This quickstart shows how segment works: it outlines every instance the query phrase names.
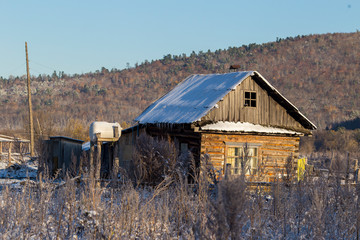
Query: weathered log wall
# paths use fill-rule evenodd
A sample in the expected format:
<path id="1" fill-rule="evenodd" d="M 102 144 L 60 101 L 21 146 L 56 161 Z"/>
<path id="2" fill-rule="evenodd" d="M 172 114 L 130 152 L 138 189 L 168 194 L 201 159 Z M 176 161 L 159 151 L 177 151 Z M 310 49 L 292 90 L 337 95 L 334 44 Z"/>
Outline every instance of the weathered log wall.
<path id="1" fill-rule="evenodd" d="M 170 138 L 179 152 L 180 154 L 180 148 L 181 144 L 187 144 L 188 149 L 193 155 L 195 160 L 198 162 L 200 158 L 200 141 L 201 137 L 200 133 L 194 132 L 190 125 L 186 124 L 177 126 L 176 125 L 168 126 L 163 126 L 151 125 L 141 126 L 139 130 L 135 127 L 132 131 L 122 132 L 122 135 L 119 140 L 119 144 L 120 148 L 119 153 L 119 163 L 120 167 L 127 170 L 131 167 L 132 161 L 132 156 L 134 149 L 136 145 L 136 139 L 140 134 L 145 133 L 153 137 L 157 137 L 159 138 L 166 139 Z"/>
<path id="2" fill-rule="evenodd" d="M 195 132 L 188 126 L 169 128 L 160 128 L 156 126 L 148 126 L 139 131 L 139 133 L 144 132 L 154 137 L 170 138 L 176 144 L 176 148 L 180 150 L 180 144 L 184 143 L 188 144 L 188 148 L 192 153 L 196 162 L 199 163 L 201 154 L 209 154 L 213 166 L 221 175 L 225 175 L 225 170 L 227 155 L 227 148 L 236 143 L 246 143 L 256 145 L 258 149 L 258 171 L 252 176 L 254 181 L 262 181 L 266 182 L 273 181 L 277 175 L 280 176 L 286 174 L 286 167 L 287 159 L 291 156 L 292 166 L 292 170 L 295 171 L 297 160 L 299 153 L 299 146 L 300 136 L 274 136 L 266 135 L 215 133 Z M 128 170 L 132 162 L 132 153 L 136 143 L 137 131 L 123 133 L 120 139 L 120 150 L 119 163 L 120 167 Z"/>
<path id="3" fill-rule="evenodd" d="M 276 175 L 284 175 L 286 171 L 285 167 L 288 158 L 292 157 L 292 170 L 295 170 L 295 168 L 299 154 L 299 145 L 300 137 L 296 136 L 273 136 L 255 135 L 233 134 L 223 134 L 202 133 L 201 138 L 201 154 L 208 154 L 215 169 L 217 169 L 220 174 L 225 174 L 225 170 L 227 154 L 227 148 L 230 146 L 229 143 L 248 143 L 249 145 L 254 144 L 258 145 L 258 172 L 253 176 L 255 181 L 263 181 L 267 182 L 275 179 Z"/>
<path id="4" fill-rule="evenodd" d="M 150 136 L 157 137 L 165 138 L 169 137 L 174 143 L 176 148 L 180 151 L 180 145 L 183 143 L 187 144 L 189 150 L 193 155 L 197 162 L 200 157 L 200 143 L 201 137 L 200 133 L 196 132 L 192 129 L 190 124 L 183 124 L 179 125 L 174 125 L 167 127 L 159 127 L 155 125 L 149 125 L 146 127 L 146 131 Z"/>

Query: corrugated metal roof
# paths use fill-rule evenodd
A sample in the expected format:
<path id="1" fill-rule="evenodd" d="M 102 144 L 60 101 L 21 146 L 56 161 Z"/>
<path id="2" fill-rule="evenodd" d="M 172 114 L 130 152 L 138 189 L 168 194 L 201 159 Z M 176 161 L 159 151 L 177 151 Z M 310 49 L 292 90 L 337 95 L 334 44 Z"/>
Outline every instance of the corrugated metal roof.
<path id="1" fill-rule="evenodd" d="M 156 101 L 151 105 L 139 116 L 135 120 L 142 124 L 149 123 L 168 123 L 172 124 L 185 123 L 191 123 L 197 121 L 213 108 L 217 102 L 221 100 L 227 93 L 233 89 L 254 72 L 234 72 L 232 73 L 223 74 L 193 75 L 183 81 L 172 90 L 161 98 Z"/>
<path id="2" fill-rule="evenodd" d="M 287 109 L 289 113 L 307 129 L 316 129 L 316 126 L 309 120 L 289 101 L 282 95 L 263 77 L 257 71 L 246 71 L 242 72 L 235 72 L 223 74 L 203 74 L 193 75 L 187 78 L 179 84 L 172 90 L 149 106 L 144 112 L 135 119 L 141 124 L 156 124 L 158 123 L 173 124 L 192 123 L 198 121 L 210 111 L 227 94 L 249 76 L 254 76 L 260 81 L 262 86 L 269 92 L 273 94 L 277 101 Z"/>

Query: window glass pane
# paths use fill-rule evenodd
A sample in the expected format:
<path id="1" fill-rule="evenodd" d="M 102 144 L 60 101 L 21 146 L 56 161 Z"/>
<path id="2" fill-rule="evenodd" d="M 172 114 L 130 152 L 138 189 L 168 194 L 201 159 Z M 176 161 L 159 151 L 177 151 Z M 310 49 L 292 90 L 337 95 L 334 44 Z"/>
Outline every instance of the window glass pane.
<path id="1" fill-rule="evenodd" d="M 228 157 L 227 160 L 227 164 L 231 164 L 232 168 L 234 165 L 234 158 L 232 157 Z"/>
<path id="2" fill-rule="evenodd" d="M 251 100 L 251 105 L 249 106 L 253 107 L 256 107 L 256 100 Z"/>
<path id="3" fill-rule="evenodd" d="M 234 148 L 235 150 L 235 156 L 240 156 L 240 149 L 238 148 Z"/>
<path id="4" fill-rule="evenodd" d="M 240 167 L 240 160 L 241 159 L 237 158 L 236 157 L 234 167 L 236 168 Z"/>
<path id="5" fill-rule="evenodd" d="M 250 106 L 250 100 L 245 100 L 245 106 Z"/>
<path id="6" fill-rule="evenodd" d="M 251 99 L 256 99 L 256 93 L 255 92 L 251 92 Z"/>
<path id="7" fill-rule="evenodd" d="M 228 148 L 228 156 L 235 156 L 235 148 Z"/>
<path id="8" fill-rule="evenodd" d="M 250 98 L 250 92 L 245 92 L 245 98 Z"/>

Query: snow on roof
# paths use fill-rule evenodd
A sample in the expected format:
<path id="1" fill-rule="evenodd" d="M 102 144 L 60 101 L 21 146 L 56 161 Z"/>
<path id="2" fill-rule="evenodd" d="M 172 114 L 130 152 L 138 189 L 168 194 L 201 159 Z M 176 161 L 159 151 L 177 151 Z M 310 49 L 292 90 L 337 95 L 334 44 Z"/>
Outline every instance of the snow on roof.
<path id="1" fill-rule="evenodd" d="M 87 151 L 90 150 L 90 141 L 82 144 L 82 149 L 83 151 Z"/>
<path id="2" fill-rule="evenodd" d="M 91 142 L 89 141 L 82 144 L 82 151 L 89 151 L 91 147 Z M 109 143 L 105 141 L 103 142 L 101 143 L 104 144 Z"/>
<path id="3" fill-rule="evenodd" d="M 183 81 L 172 90 L 161 98 L 156 101 L 151 105 L 139 116 L 135 120 L 142 124 L 147 123 L 191 123 L 200 120 L 209 111 L 229 92 L 254 72 L 250 71 L 248 72 L 236 72 L 224 74 L 192 75 Z"/>
<path id="4" fill-rule="evenodd" d="M 265 126 L 252 124 L 253 123 L 243 122 L 223 122 L 221 121 L 213 124 L 209 124 L 201 127 L 201 130 L 217 131 L 234 132 L 238 132 L 257 133 L 278 134 L 304 135 L 302 133 L 285 129 Z"/>
<path id="5" fill-rule="evenodd" d="M 293 117 L 307 129 L 316 129 L 316 126 L 308 119 L 288 100 L 275 89 L 265 78 L 255 71 L 246 71 L 242 72 L 235 72 L 223 74 L 203 74 L 193 75 L 187 78 L 179 84 L 172 90 L 149 106 L 144 112 L 135 119 L 137 121 L 141 124 L 145 124 L 149 123 L 153 124 L 160 123 L 171 124 L 192 123 L 198 121 L 210 111 L 220 100 L 245 79 L 250 76 L 257 76 L 267 90 L 275 94 L 278 100 L 281 101 L 283 106 L 293 114 Z"/>

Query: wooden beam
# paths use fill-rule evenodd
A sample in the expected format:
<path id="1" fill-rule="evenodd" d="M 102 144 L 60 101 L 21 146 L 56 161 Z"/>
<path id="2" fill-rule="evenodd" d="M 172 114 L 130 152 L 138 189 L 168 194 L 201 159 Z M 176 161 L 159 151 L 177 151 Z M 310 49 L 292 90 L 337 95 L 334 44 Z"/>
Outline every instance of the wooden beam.
<path id="1" fill-rule="evenodd" d="M 12 146 L 12 142 L 9 142 L 8 155 L 8 166 L 12 165 L 11 164 L 11 154 Z"/>
<path id="2" fill-rule="evenodd" d="M 101 148 L 102 142 L 98 139 L 100 139 L 100 133 L 96 133 L 97 145 L 97 150 L 96 165 L 95 174 L 96 186 L 99 187 L 101 186 L 100 176 L 101 166 Z"/>
<path id="3" fill-rule="evenodd" d="M 33 157 L 35 156 L 34 147 L 34 139 L 33 122 L 32 109 L 31 94 L 30 81 L 29 64 L 28 57 L 27 42 L 25 42 L 26 58 L 27 79 L 28 100 L 29 112 L 29 119 L 30 137 L 30 153 L 31 157 Z"/>
<path id="4" fill-rule="evenodd" d="M 22 162 L 24 160 L 22 152 L 22 142 L 19 142 L 19 151 L 21 158 Z"/>
<path id="5" fill-rule="evenodd" d="M 113 154 L 113 158 L 112 175 L 113 179 L 117 179 L 119 170 L 119 148 L 120 142 L 118 141 L 119 142 L 115 142 L 114 147 Z"/>
<path id="6" fill-rule="evenodd" d="M 89 172 L 90 178 L 94 177 L 94 143 L 92 142 L 90 142 L 90 146 L 89 159 Z"/>

